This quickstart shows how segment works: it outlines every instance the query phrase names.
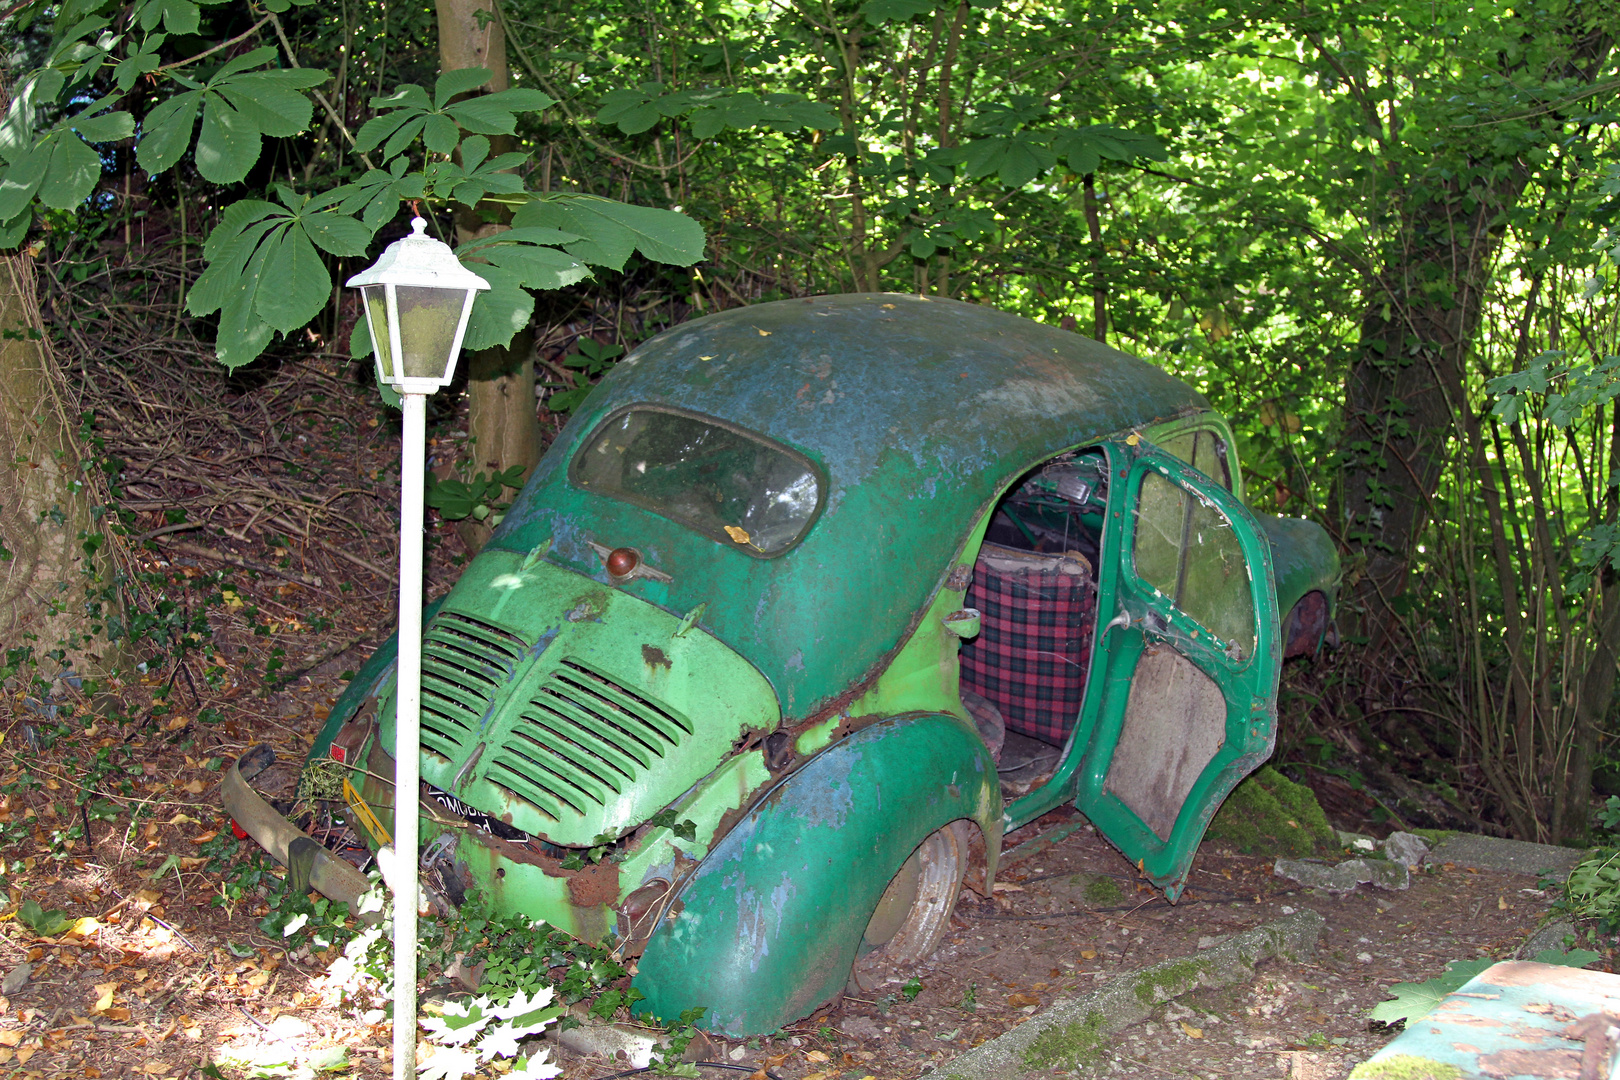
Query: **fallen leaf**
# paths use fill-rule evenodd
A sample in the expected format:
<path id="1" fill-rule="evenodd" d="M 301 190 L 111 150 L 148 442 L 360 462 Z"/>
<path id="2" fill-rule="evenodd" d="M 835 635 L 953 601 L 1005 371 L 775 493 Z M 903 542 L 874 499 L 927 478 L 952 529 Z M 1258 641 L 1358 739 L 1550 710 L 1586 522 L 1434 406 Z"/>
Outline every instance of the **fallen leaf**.
<path id="1" fill-rule="evenodd" d="M 1040 1004 L 1039 995 L 1017 992 L 1008 996 L 1007 1003 L 1009 1007 L 1020 1008 Z"/>
<path id="2" fill-rule="evenodd" d="M 1183 1021 L 1178 1024 L 1188 1037 L 1195 1039 L 1203 1039 L 1203 1033 L 1201 1029 L 1192 1026 Z"/>
<path id="3" fill-rule="evenodd" d="M 99 1070 L 92 1066 L 84 1066 L 83 1075 L 87 1080 L 98 1080 L 103 1075 Z"/>
<path id="4" fill-rule="evenodd" d="M 1509 909 L 1509 906 L 1503 897 L 1499 896 L 1498 903 L 1498 910 L 1505 911 Z"/>
<path id="5" fill-rule="evenodd" d="M 195 845 L 200 845 L 209 842 L 217 836 L 219 830 L 215 829 L 191 838 L 190 842 Z"/>
<path id="6" fill-rule="evenodd" d="M 1080 953 L 1082 959 L 1089 960 L 1095 959 L 1097 955 L 1096 950 L 1081 950 Z"/>
<path id="7" fill-rule="evenodd" d="M 830 1071 L 818 1071 L 804 1076 L 803 1080 L 825 1080 L 837 1074 Z"/>
<path id="8" fill-rule="evenodd" d="M 739 544 L 748 544 L 750 541 L 750 534 L 745 530 L 737 526 L 727 525 L 724 530 L 730 538 L 735 542 Z"/>
<path id="9" fill-rule="evenodd" d="M 271 973 L 267 970 L 259 970 L 245 980 L 246 985 L 254 987 L 262 987 L 268 982 Z"/>
<path id="10" fill-rule="evenodd" d="M 22 1031 L 15 1029 L 0 1030 L 0 1047 L 15 1047 L 22 1041 Z"/>
<path id="11" fill-rule="evenodd" d="M 26 1064 L 34 1054 L 38 1048 L 33 1046 L 21 1046 L 16 1051 L 16 1058 L 19 1064 Z"/>
<path id="12" fill-rule="evenodd" d="M 102 1014 L 108 1019 L 122 1022 L 130 1019 L 131 1014 L 129 1009 L 125 1007 L 116 1006 L 109 1008 Z"/>
<path id="13" fill-rule="evenodd" d="M 195 795 L 201 795 L 207 788 L 207 786 L 201 779 L 194 779 L 181 786 L 180 790 Z"/>
<path id="14" fill-rule="evenodd" d="M 180 868 L 187 871 L 196 869 L 208 863 L 209 859 L 205 857 L 181 857 L 179 861 Z"/>
<path id="15" fill-rule="evenodd" d="M 96 1002 L 92 1007 L 92 1013 L 105 1013 L 112 1005 L 114 994 L 120 983 L 114 982 L 96 984 L 94 988 L 97 994 Z"/>
<path id="16" fill-rule="evenodd" d="M 825 1052 L 818 1050 L 812 1050 L 806 1053 L 806 1059 L 813 1063 L 824 1063 L 829 1061 L 829 1057 Z"/>
<path id="17" fill-rule="evenodd" d="M 761 337 L 769 336 L 774 332 L 765 331 L 756 327 L 755 328 Z"/>
<path id="18" fill-rule="evenodd" d="M 154 1060 L 146 1063 L 141 1066 L 141 1071 L 151 1075 L 154 1075 L 170 1071 L 169 1065 L 165 1062 L 158 1060 Z"/>
<path id="19" fill-rule="evenodd" d="M 167 723 L 166 729 L 170 731 L 178 730 L 186 726 L 190 721 L 188 717 L 182 716 L 176 716 Z"/>
<path id="20" fill-rule="evenodd" d="M 1024 892 L 1024 887 L 1008 883 L 997 882 L 992 885 L 992 892 Z"/>
<path id="21" fill-rule="evenodd" d="M 94 933 L 104 925 L 94 917 L 80 917 L 67 933 L 81 937 L 86 937 Z"/>
<path id="22" fill-rule="evenodd" d="M 15 1051 L 9 1047 L 0 1047 L 0 1066 L 9 1063 L 13 1058 Z"/>

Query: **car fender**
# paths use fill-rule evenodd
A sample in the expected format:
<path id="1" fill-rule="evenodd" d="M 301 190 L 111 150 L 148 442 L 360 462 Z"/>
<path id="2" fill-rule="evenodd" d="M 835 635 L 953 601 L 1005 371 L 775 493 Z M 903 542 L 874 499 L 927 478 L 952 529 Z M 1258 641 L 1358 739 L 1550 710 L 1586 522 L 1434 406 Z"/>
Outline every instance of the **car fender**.
<path id="1" fill-rule="evenodd" d="M 1001 801 L 996 766 L 978 735 L 965 721 L 947 714 L 889 717 L 834 744 L 778 783 L 709 853 L 669 900 L 641 958 L 634 983 L 653 1013 L 669 1020 L 698 1005 L 708 1010 L 700 1025 L 731 1037 L 744 1037 L 773 1031 L 808 1014 L 844 989 L 869 920 L 895 871 L 929 834 L 955 820 L 970 819 L 980 826 L 991 865 L 1000 845 Z"/>

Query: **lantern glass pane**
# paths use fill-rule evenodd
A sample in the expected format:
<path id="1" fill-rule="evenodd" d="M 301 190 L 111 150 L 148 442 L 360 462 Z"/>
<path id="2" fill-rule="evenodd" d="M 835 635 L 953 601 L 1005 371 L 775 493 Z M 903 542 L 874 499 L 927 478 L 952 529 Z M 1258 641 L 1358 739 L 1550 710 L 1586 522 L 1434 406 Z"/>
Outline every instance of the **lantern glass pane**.
<path id="1" fill-rule="evenodd" d="M 451 353 L 466 297 L 466 290 L 402 286 L 396 286 L 397 308 L 399 317 L 403 375 L 408 378 L 446 379 L 452 363 Z"/>
<path id="2" fill-rule="evenodd" d="M 381 284 L 362 286 L 369 328 L 379 368 L 385 380 L 395 377 L 388 323 L 386 304 L 386 287 Z"/>

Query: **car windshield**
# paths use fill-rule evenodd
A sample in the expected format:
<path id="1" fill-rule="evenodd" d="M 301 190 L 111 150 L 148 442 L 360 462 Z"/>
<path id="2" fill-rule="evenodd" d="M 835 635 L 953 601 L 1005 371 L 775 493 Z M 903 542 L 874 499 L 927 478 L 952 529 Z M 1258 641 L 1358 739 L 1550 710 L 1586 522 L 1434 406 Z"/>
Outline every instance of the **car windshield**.
<path id="1" fill-rule="evenodd" d="M 591 436 L 573 461 L 570 478 L 580 487 L 631 502 L 754 555 L 770 556 L 784 551 L 800 538 L 814 517 L 822 491 L 816 471 L 806 458 L 776 443 L 707 418 L 640 405 L 612 415 Z"/>

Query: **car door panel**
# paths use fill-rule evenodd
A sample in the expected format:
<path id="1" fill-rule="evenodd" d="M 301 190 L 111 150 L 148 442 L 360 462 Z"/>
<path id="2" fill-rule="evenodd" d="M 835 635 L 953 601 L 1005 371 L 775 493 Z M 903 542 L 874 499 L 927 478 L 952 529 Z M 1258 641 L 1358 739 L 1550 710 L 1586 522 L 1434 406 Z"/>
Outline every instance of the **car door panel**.
<path id="1" fill-rule="evenodd" d="M 1075 804 L 1172 899 L 1178 897 L 1208 821 L 1233 786 L 1269 756 L 1273 745 L 1279 648 L 1277 615 L 1268 544 L 1256 520 L 1224 486 L 1171 455 L 1145 444 L 1109 447 L 1114 476 L 1105 547 L 1117 555 L 1105 560 L 1100 598 L 1099 657 L 1103 676 L 1077 779 Z"/>

